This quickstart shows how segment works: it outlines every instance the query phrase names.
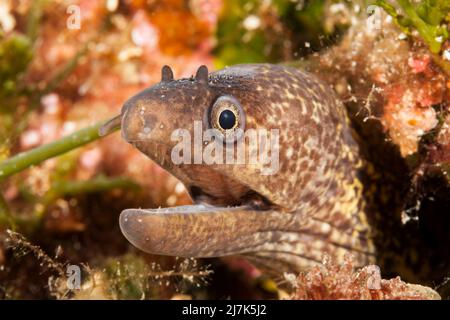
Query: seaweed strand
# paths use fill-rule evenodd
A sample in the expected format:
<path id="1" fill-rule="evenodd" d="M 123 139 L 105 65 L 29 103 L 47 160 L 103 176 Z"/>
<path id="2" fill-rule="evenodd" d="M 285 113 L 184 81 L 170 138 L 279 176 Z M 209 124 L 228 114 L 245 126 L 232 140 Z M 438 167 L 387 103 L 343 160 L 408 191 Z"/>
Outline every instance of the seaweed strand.
<path id="1" fill-rule="evenodd" d="M 46 144 L 31 150 L 20 153 L 0 163 L 0 181 L 12 175 L 28 168 L 34 165 L 36 165 L 50 158 L 57 156 L 94 141 L 100 138 L 99 129 L 110 120 L 98 122 L 98 123 L 75 132 L 52 143 Z M 109 134 L 120 128 L 115 128 L 115 129 L 107 133 Z"/>

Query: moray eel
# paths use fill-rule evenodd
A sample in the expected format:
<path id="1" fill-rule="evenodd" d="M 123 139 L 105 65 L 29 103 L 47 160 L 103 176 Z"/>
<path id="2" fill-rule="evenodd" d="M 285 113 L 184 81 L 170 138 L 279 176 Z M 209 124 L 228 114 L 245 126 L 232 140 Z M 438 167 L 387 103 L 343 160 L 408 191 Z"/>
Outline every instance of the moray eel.
<path id="1" fill-rule="evenodd" d="M 342 261 L 347 252 L 353 254 L 357 267 L 374 262 L 375 250 L 367 217 L 362 183 L 358 177 L 362 162 L 344 107 L 330 88 L 311 74 L 285 66 L 265 64 L 244 64 L 230 67 L 209 74 L 205 66 L 200 67 L 194 77 L 174 80 L 172 70 L 166 66 L 162 68 L 162 81 L 130 98 L 123 106 L 120 118 L 123 138 L 176 177 L 185 185 L 193 201 L 193 205 L 155 209 L 127 209 L 120 214 L 120 227 L 126 238 L 139 249 L 154 254 L 188 257 L 219 257 L 231 255 L 243 256 L 263 269 L 277 273 L 294 272 L 321 262 L 325 252 L 335 261 Z M 217 135 L 210 143 L 221 144 L 225 150 L 244 144 L 248 151 L 244 163 L 173 163 L 173 150 L 179 142 L 172 134 L 180 128 L 194 136 L 195 123 L 200 124 L 201 130 L 214 129 Z M 257 147 L 241 134 L 251 129 L 278 132 L 277 148 L 278 170 L 271 174 L 263 173 L 264 163 L 247 163 L 250 153 Z M 192 158 L 199 151 L 192 150 Z"/>

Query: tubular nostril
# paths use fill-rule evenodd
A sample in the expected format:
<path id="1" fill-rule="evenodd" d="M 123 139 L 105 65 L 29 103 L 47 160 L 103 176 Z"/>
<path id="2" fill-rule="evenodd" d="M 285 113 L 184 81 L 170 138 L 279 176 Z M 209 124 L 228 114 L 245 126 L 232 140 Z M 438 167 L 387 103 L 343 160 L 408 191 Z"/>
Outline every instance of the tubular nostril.
<path id="1" fill-rule="evenodd" d="M 122 116 L 121 114 L 111 119 L 101 126 L 98 131 L 99 136 L 105 136 L 113 132 L 119 128 L 121 127 Z"/>

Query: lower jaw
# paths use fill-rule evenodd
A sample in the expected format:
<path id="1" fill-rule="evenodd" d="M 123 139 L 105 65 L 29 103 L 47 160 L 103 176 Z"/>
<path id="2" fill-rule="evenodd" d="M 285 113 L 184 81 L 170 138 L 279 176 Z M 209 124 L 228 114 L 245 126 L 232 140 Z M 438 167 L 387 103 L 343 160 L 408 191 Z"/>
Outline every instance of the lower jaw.
<path id="1" fill-rule="evenodd" d="M 120 227 L 126 238 L 134 245 L 144 251 L 154 254 L 189 257 L 217 257 L 251 252 L 253 247 L 261 245 L 267 240 L 263 236 L 278 229 L 292 228 L 294 215 L 270 210 L 256 210 L 248 206 L 228 207 L 219 207 L 207 205 L 194 205 L 170 208 L 145 210 L 141 209 L 127 209 L 122 212 L 120 218 Z"/>
<path id="2" fill-rule="evenodd" d="M 308 267 L 321 263 L 325 255 L 329 255 L 336 263 L 342 262 L 347 254 L 353 254 L 355 266 L 363 266 L 373 262 L 375 256 L 369 251 L 353 250 L 352 247 L 330 241 L 326 236 L 316 232 L 322 228 L 317 221 L 315 225 L 310 221 L 306 223 L 295 214 L 285 213 L 269 210 L 257 210 L 247 207 L 223 207 L 195 205 L 171 208 L 146 210 L 138 209 L 128 209 L 122 212 L 120 219 L 120 226 L 126 238 L 134 245 L 145 252 L 162 255 L 201 258 L 240 255 L 244 256 L 264 270 L 271 270 L 278 274 L 285 272 L 298 272 Z"/>

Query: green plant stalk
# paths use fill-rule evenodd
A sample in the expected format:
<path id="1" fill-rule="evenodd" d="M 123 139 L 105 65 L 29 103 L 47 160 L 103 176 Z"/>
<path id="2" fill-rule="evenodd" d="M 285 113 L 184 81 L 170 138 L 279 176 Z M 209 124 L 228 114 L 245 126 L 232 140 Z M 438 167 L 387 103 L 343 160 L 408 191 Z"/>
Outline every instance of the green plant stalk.
<path id="1" fill-rule="evenodd" d="M 14 230 L 16 228 L 16 224 L 11 214 L 10 209 L 7 203 L 2 194 L 0 194 L 0 225 L 7 225 Z"/>
<path id="2" fill-rule="evenodd" d="M 408 27 L 403 23 L 400 22 L 400 18 L 401 18 L 397 12 L 395 7 L 392 4 L 385 0 L 377 0 L 373 2 L 370 3 L 376 5 L 382 8 L 389 15 L 393 18 L 394 18 L 394 23 L 401 29 L 403 33 L 408 34 L 410 34 Z"/>
<path id="3" fill-rule="evenodd" d="M 33 1 L 27 17 L 26 26 L 26 33 L 29 38 L 34 42 L 37 38 L 40 25 L 40 21 L 42 16 L 42 9 L 43 1 L 41 0 L 37 0 Z"/>
<path id="4" fill-rule="evenodd" d="M 31 166 L 36 165 L 50 158 L 57 156 L 94 141 L 100 138 L 98 131 L 107 121 L 102 121 L 94 125 L 83 129 L 82 129 L 56 141 L 16 155 L 11 158 L 6 160 L 0 164 L 0 181 L 14 174 L 24 170 Z M 119 128 L 116 128 L 109 133 L 111 133 Z"/>
<path id="5" fill-rule="evenodd" d="M 436 36 L 435 27 L 429 25 L 422 20 L 411 3 L 407 0 L 397 0 L 398 4 L 411 20 L 411 21 L 416 28 L 419 33 L 425 41 L 429 46 L 431 51 L 434 53 L 438 53 L 441 48 L 441 43 L 435 40 Z"/>
<path id="6" fill-rule="evenodd" d="M 67 196 L 73 196 L 81 194 L 89 193 L 100 192 L 106 191 L 114 189 L 131 189 L 135 190 L 139 189 L 139 185 L 129 179 L 120 177 L 116 178 L 110 178 L 102 176 L 98 176 L 90 180 L 82 181 L 60 181 L 53 184 L 51 189 L 44 197 L 44 205 L 51 203 L 56 199 L 60 197 Z"/>
<path id="7" fill-rule="evenodd" d="M 103 176 L 99 176 L 90 180 L 82 181 L 60 181 L 53 183 L 49 191 L 44 196 L 40 203 L 42 204 L 34 213 L 33 218 L 34 220 L 32 224 L 34 228 L 39 225 L 49 205 L 55 202 L 59 198 L 66 196 L 74 196 L 82 194 L 91 193 L 102 192 L 114 189 L 135 190 L 139 190 L 140 186 L 130 179 L 120 177 L 114 178 L 110 178 Z"/>
<path id="8" fill-rule="evenodd" d="M 391 16 L 395 19 L 398 19 L 398 15 L 395 8 L 392 4 L 387 1 L 383 0 L 377 0 L 372 3 L 368 3 L 370 4 L 374 4 L 382 8 Z"/>
<path id="9" fill-rule="evenodd" d="M 431 56 L 434 62 L 446 73 L 449 78 L 450 76 L 450 63 L 442 59 L 441 58 L 440 56 L 436 54 L 432 54 Z"/>
<path id="10" fill-rule="evenodd" d="M 102 176 L 98 176 L 90 180 L 84 181 L 61 181 L 53 184 L 51 189 L 45 194 L 41 203 L 42 204 L 32 216 L 26 217 L 21 217 L 11 213 L 6 202 L 0 194 L 0 226 L 7 226 L 13 230 L 19 229 L 25 233 L 32 233 L 41 225 L 44 214 L 50 205 L 57 199 L 66 196 L 74 196 L 82 194 L 108 191 L 114 189 L 135 190 L 139 190 L 141 186 L 129 179 L 120 177 L 114 178 L 110 178 Z"/>

